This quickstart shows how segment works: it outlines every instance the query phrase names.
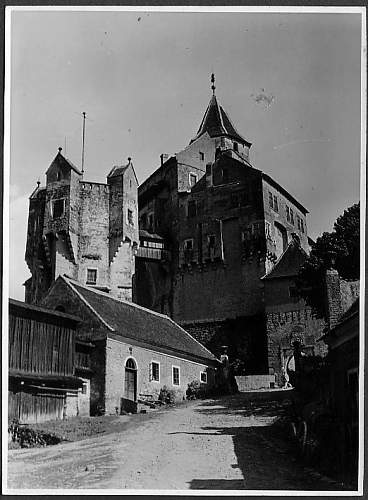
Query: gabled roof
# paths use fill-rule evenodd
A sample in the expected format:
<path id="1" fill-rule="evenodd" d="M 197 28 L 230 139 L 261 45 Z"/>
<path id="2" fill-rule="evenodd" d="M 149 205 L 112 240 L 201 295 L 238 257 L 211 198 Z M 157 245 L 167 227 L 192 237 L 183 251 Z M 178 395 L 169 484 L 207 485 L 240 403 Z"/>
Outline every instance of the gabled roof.
<path id="1" fill-rule="evenodd" d="M 107 176 L 107 178 L 115 177 L 120 175 L 124 175 L 128 168 L 131 167 L 136 180 L 137 186 L 139 186 L 139 184 L 137 176 L 132 161 L 131 163 L 131 158 L 128 158 L 128 164 L 124 166 L 114 166 L 111 170 Z"/>
<path id="2" fill-rule="evenodd" d="M 299 244 L 296 240 L 292 240 L 288 246 L 280 257 L 276 262 L 272 270 L 260 279 L 271 279 L 289 277 L 297 276 L 300 268 L 305 261 L 307 257 L 306 252 L 301 248 Z"/>
<path id="3" fill-rule="evenodd" d="M 40 192 L 45 191 L 46 193 L 46 187 L 41 187 L 38 185 L 31 194 L 29 198 L 30 199 L 32 199 L 37 198 Z"/>
<path id="4" fill-rule="evenodd" d="M 228 116 L 222 107 L 218 104 L 216 96 L 213 95 L 205 113 L 198 131 L 195 137 L 191 142 L 196 140 L 206 132 L 212 137 L 221 136 L 227 136 L 251 147 L 251 143 L 245 140 L 236 130 Z"/>
<path id="5" fill-rule="evenodd" d="M 214 355 L 171 319 L 167 316 L 155 312 L 133 303 L 115 298 L 108 294 L 83 285 L 65 276 L 57 278 L 63 280 L 79 297 L 108 329 L 112 333 L 128 340 L 135 340 L 149 345 L 154 350 L 167 349 L 179 355 L 188 355 L 206 361 L 216 362 L 217 360 Z"/>
<path id="6" fill-rule="evenodd" d="M 61 153 L 61 148 L 58 153 L 50 165 L 46 173 L 47 175 L 48 170 L 56 163 L 60 166 L 65 166 L 74 170 L 77 174 L 82 175 L 82 172 L 68 159 L 64 157 Z"/>

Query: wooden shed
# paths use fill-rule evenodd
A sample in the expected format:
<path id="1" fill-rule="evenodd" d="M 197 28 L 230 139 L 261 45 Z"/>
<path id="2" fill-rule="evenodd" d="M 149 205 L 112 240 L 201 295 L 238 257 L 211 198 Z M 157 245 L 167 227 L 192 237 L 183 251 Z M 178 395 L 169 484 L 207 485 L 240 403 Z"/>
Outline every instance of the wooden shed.
<path id="1" fill-rule="evenodd" d="M 9 419 L 16 419 L 23 423 L 32 423 L 55 419 L 61 419 L 66 416 L 78 414 L 78 391 L 83 385 L 83 381 L 75 375 L 75 336 L 79 318 L 57 311 L 47 309 L 10 299 L 9 304 L 9 398 L 8 415 Z"/>

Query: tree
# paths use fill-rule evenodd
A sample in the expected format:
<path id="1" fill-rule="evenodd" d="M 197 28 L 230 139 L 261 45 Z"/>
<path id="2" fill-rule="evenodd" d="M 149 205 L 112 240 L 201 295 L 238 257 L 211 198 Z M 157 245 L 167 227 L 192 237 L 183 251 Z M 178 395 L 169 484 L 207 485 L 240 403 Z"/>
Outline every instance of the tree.
<path id="1" fill-rule="evenodd" d="M 307 304 L 311 306 L 313 310 L 318 317 L 325 317 L 324 282 L 325 273 L 327 269 L 334 268 L 338 271 L 341 277 L 345 279 L 358 279 L 360 266 L 359 257 L 359 215 L 360 205 L 357 203 L 346 209 L 342 215 L 337 218 L 332 233 L 325 232 L 312 244 L 312 248 L 309 256 L 301 268 L 297 282 L 300 295 L 306 300 Z"/>

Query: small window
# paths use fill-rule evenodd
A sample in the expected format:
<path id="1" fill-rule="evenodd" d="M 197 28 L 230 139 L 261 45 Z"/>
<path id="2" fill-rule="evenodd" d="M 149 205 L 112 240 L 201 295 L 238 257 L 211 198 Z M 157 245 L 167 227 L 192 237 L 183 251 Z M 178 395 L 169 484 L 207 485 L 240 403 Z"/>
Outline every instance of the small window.
<path id="1" fill-rule="evenodd" d="M 85 382 L 83 382 L 82 389 L 82 394 L 85 395 L 87 394 L 87 383 Z"/>
<path id="2" fill-rule="evenodd" d="M 196 202 L 194 201 L 189 201 L 188 204 L 188 209 L 187 207 L 188 212 L 188 216 L 189 218 L 194 217 L 197 215 L 197 211 Z"/>
<path id="3" fill-rule="evenodd" d="M 187 251 L 188 251 L 193 249 L 193 239 L 187 239 L 185 240 L 184 241 L 184 250 Z"/>
<path id="4" fill-rule="evenodd" d="M 278 199 L 276 195 L 274 195 L 273 200 L 274 207 L 273 207 L 276 212 L 278 212 Z"/>
<path id="5" fill-rule="evenodd" d="M 63 199 L 59 199 L 57 200 L 53 200 L 52 203 L 52 217 L 55 218 L 59 218 L 63 216 L 65 208 L 65 200 Z"/>
<path id="6" fill-rule="evenodd" d="M 197 175 L 192 173 L 190 173 L 189 176 L 189 183 L 190 187 L 194 186 L 197 182 Z"/>
<path id="7" fill-rule="evenodd" d="M 290 222 L 290 210 L 288 206 L 286 204 L 286 217 L 288 222 Z"/>
<path id="8" fill-rule="evenodd" d="M 129 225 L 134 226 L 134 222 L 133 211 L 130 209 L 127 210 L 127 215 L 128 223 Z"/>
<path id="9" fill-rule="evenodd" d="M 235 142 L 233 144 L 234 151 L 238 152 L 238 144 L 239 143 Z"/>
<path id="10" fill-rule="evenodd" d="M 261 232 L 261 223 L 257 222 L 252 224 L 252 233 L 257 236 L 259 236 Z"/>
<path id="11" fill-rule="evenodd" d="M 291 224 L 295 225 L 294 224 L 294 213 L 292 209 L 290 209 L 290 220 Z"/>
<path id="12" fill-rule="evenodd" d="M 271 225 L 270 223 L 266 221 L 265 224 L 265 232 L 266 238 L 270 238 L 271 236 Z"/>
<path id="13" fill-rule="evenodd" d="M 58 171 L 56 177 L 58 182 L 59 181 L 61 180 L 61 173 L 62 172 Z"/>
<path id="14" fill-rule="evenodd" d="M 243 230 L 241 234 L 242 240 L 244 242 L 251 240 L 251 232 L 252 232 L 251 228 L 245 228 L 247 229 Z"/>
<path id="15" fill-rule="evenodd" d="M 205 154 L 203 152 L 199 152 L 199 156 L 201 161 L 204 161 L 205 157 Z"/>
<path id="16" fill-rule="evenodd" d="M 269 192 L 269 204 L 270 208 L 274 209 L 273 208 L 273 196 L 271 192 Z"/>
<path id="17" fill-rule="evenodd" d="M 216 240 L 216 236 L 212 234 L 207 236 L 208 245 L 210 248 L 214 248 L 215 246 Z"/>
<path id="18" fill-rule="evenodd" d="M 97 270 L 95 269 L 87 269 L 87 277 L 86 284 L 88 284 L 95 285 L 97 281 Z"/>
<path id="19" fill-rule="evenodd" d="M 131 189 L 132 187 L 132 181 L 130 178 L 129 185 Z"/>
<path id="20" fill-rule="evenodd" d="M 207 384 L 207 373 L 202 371 L 201 373 L 200 371 L 200 382 L 206 384 Z"/>
<path id="21" fill-rule="evenodd" d="M 301 232 L 303 233 L 305 232 L 304 227 L 304 222 L 301 218 L 300 220 L 300 224 Z"/>
<path id="22" fill-rule="evenodd" d="M 209 175 L 212 173 L 212 163 L 207 163 L 206 166 L 206 174 Z"/>
<path id="23" fill-rule="evenodd" d="M 159 382 L 160 380 L 160 365 L 158 362 L 152 361 L 151 364 L 151 380 Z"/>
<path id="24" fill-rule="evenodd" d="M 180 368 L 178 367 L 173 366 L 172 369 L 172 381 L 173 385 L 180 385 Z"/>

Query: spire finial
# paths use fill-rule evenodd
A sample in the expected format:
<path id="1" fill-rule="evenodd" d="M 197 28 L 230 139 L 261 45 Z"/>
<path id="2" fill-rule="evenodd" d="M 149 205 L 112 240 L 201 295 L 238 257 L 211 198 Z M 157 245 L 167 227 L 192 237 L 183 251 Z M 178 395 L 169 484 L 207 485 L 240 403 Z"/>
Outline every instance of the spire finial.
<path id="1" fill-rule="evenodd" d="M 59 147 L 58 150 L 59 153 L 61 153 L 62 149 L 62 147 Z"/>
<path id="2" fill-rule="evenodd" d="M 211 87 L 213 94 L 214 96 L 215 94 L 215 88 L 216 90 L 215 83 L 215 77 L 214 73 L 212 73 L 211 78 L 212 85 Z"/>
<path id="3" fill-rule="evenodd" d="M 132 164 L 131 163 L 132 158 L 130 157 L 128 157 L 128 165 Z"/>
<path id="4" fill-rule="evenodd" d="M 40 180 L 38 177 L 37 184 L 37 188 L 39 188 L 40 184 Z"/>

